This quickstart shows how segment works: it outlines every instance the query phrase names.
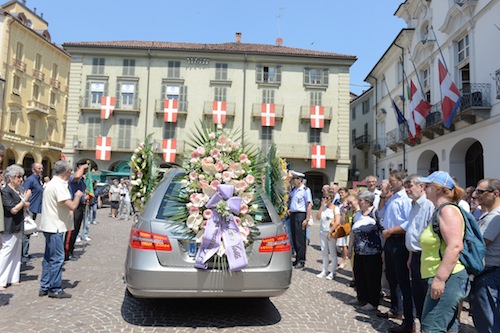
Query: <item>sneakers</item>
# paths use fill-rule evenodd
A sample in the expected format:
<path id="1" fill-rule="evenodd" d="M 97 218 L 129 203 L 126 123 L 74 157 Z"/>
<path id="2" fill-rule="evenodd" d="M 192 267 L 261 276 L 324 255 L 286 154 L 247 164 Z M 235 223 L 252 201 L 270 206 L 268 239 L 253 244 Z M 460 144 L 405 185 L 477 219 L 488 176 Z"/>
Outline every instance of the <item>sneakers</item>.
<path id="1" fill-rule="evenodd" d="M 71 298 L 72 296 L 72 295 L 67 293 L 62 290 L 59 292 L 53 292 L 49 291 L 48 293 L 48 297 L 51 298 L 56 298 L 60 299 L 67 298 Z"/>
<path id="2" fill-rule="evenodd" d="M 336 274 L 330 273 L 327 277 L 326 275 L 326 279 L 329 280 L 333 280 L 335 278 Z"/>
<path id="3" fill-rule="evenodd" d="M 76 239 L 76 242 L 81 242 L 82 241 L 81 237 L 78 236 Z"/>
<path id="4" fill-rule="evenodd" d="M 48 291 L 46 290 L 39 290 L 39 297 L 43 297 L 48 295 Z"/>
<path id="5" fill-rule="evenodd" d="M 321 278 L 323 278 L 327 276 L 327 272 L 323 271 L 322 272 L 316 275 L 316 277 Z"/>
<path id="6" fill-rule="evenodd" d="M 98 223 L 96 221 L 92 221 L 91 224 L 95 224 L 94 225 Z"/>
<path id="7" fill-rule="evenodd" d="M 87 236 L 87 237 L 84 238 L 85 241 L 91 241 L 91 238 Z"/>

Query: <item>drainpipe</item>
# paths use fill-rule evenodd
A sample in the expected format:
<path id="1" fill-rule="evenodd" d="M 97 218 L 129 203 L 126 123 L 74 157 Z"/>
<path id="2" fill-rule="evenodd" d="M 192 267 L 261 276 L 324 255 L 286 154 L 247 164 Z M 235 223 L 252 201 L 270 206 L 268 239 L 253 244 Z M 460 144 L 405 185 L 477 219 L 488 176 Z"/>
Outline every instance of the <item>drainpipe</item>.
<path id="1" fill-rule="evenodd" d="M 245 119 L 246 99 L 246 77 L 247 59 L 247 55 L 245 52 L 244 57 L 243 77 L 243 89 L 242 108 L 242 147 L 244 147 L 245 131 Z"/>
<path id="2" fill-rule="evenodd" d="M 145 125 L 144 132 L 145 130 L 144 138 L 146 138 L 148 134 L 147 132 L 148 128 L 148 122 L 147 124 L 149 109 L 149 104 L 150 84 L 150 79 L 151 59 L 151 48 L 148 48 L 147 53 L 148 51 L 148 60 L 147 75 L 146 96 L 146 101 L 145 110 L 146 108 L 145 117 Z M 152 42 L 153 46 L 154 42 Z"/>
<path id="3" fill-rule="evenodd" d="M 377 111 L 378 103 L 377 97 L 378 99 L 378 79 L 370 74 L 369 77 L 372 77 L 375 81 L 375 93 L 374 91 L 375 96 L 375 114 Z M 375 116 L 375 138 L 377 142 L 378 140 L 378 130 L 376 113 Z M 376 157 L 375 162 L 375 174 L 378 179 L 378 157 Z"/>
<path id="4" fill-rule="evenodd" d="M 405 114 L 405 91 L 404 87 L 405 83 L 404 76 L 402 79 L 402 93 L 403 99 L 402 97 L 403 103 L 402 111 L 403 117 Z M 403 171 L 406 171 L 406 143 L 405 145 L 403 141 Z M 404 51 L 403 47 L 399 46 L 398 44 L 394 43 L 394 45 L 400 49 L 401 49 L 402 55 L 402 68 L 404 74 L 404 62 L 405 58 L 404 55 Z M 402 137 L 401 140 L 403 139 Z"/>
<path id="5" fill-rule="evenodd" d="M 9 22 L 8 29 L 9 33 L 7 41 L 7 54 L 4 79 L 2 79 L 3 83 L 3 89 L 1 98 L 0 103 L 1 112 L 0 123 L 0 137 L 3 138 L 4 132 L 4 121 L 6 110 L 5 100 L 6 98 L 6 93 L 9 81 L 8 78 L 10 58 L 10 43 L 11 31 L 11 27 L 15 20 L 12 16 L 5 12 L 6 16 L 11 16 L 11 21 Z"/>

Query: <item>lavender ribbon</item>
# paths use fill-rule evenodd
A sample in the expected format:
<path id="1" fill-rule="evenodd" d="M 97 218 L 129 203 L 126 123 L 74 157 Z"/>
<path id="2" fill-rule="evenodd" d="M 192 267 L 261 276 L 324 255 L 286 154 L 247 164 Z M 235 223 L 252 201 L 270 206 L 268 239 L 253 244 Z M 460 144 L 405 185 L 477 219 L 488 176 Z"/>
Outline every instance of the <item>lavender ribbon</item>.
<path id="1" fill-rule="evenodd" d="M 207 269 L 208 265 L 206 263 L 211 257 L 217 253 L 221 245 L 221 239 L 224 244 L 226 255 L 228 259 L 229 271 L 238 271 L 248 266 L 248 260 L 241 235 L 237 225 L 234 219 L 234 215 L 239 215 L 241 206 L 242 198 L 238 196 L 234 196 L 234 186 L 230 185 L 218 185 L 216 192 L 207 203 L 206 207 L 212 209 L 221 201 L 225 201 L 230 213 L 227 217 L 222 216 L 214 209 L 212 218 L 208 219 L 199 249 L 196 256 L 195 265 L 196 268 Z"/>

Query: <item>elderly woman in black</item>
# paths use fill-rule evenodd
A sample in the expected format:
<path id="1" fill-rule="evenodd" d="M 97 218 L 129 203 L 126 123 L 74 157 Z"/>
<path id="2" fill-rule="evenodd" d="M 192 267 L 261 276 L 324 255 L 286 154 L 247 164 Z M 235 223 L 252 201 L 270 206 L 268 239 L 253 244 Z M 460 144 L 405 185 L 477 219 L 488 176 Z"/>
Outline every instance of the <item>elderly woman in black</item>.
<path id="1" fill-rule="evenodd" d="M 20 278 L 21 257 L 24 211 L 29 205 L 28 199 L 31 195 L 31 189 L 21 193 L 24 173 L 24 169 L 17 165 L 11 165 L 4 171 L 6 186 L 1 190 L 4 213 L 4 219 L 5 229 L 2 235 L 2 246 L 0 250 L 0 291 L 4 291 L 10 285 L 18 285 Z"/>
<path id="2" fill-rule="evenodd" d="M 382 227 L 379 221 L 377 212 L 373 205 L 375 197 L 373 193 L 369 191 L 365 191 L 358 194 L 358 201 L 360 209 L 355 215 L 353 219 L 353 224 L 351 228 L 350 244 L 348 252 L 349 259 L 352 257 L 352 251 L 354 251 L 354 275 L 356 279 L 356 285 L 357 299 L 351 304 L 362 306 L 361 309 L 368 311 L 376 310 L 379 304 L 381 287 L 382 261 L 382 242 L 381 233 Z"/>

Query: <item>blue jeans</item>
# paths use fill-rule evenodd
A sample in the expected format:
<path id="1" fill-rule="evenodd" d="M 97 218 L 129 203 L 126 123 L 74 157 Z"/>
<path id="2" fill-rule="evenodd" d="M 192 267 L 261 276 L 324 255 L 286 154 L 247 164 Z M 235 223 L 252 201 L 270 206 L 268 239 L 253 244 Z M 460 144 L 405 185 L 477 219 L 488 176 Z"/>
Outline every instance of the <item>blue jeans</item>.
<path id="1" fill-rule="evenodd" d="M 44 232 L 45 239 L 46 241 L 44 257 L 42 265 L 42 273 L 40 283 L 40 291 L 47 291 L 60 292 L 62 289 L 62 268 L 64 261 L 65 252 L 64 251 L 64 233 L 50 233 Z"/>
<path id="2" fill-rule="evenodd" d="M 427 333 L 442 332 L 459 332 L 458 304 L 466 298 L 470 289 L 470 284 L 467 272 L 465 269 L 457 273 L 451 275 L 446 282 L 444 291 L 440 299 L 435 300 L 431 299 L 430 295 L 433 278 L 428 278 L 428 289 L 425 300 L 422 314 L 421 329 Z M 478 329 L 478 332 L 485 332 Z"/>
<path id="3" fill-rule="evenodd" d="M 409 253 L 405 245 L 405 235 L 396 235 L 388 238 L 385 243 L 384 250 L 386 270 L 386 277 L 389 283 L 391 294 L 391 311 L 396 314 L 404 313 L 404 319 L 402 324 L 405 328 L 412 327 L 414 323 L 413 312 L 413 303 L 410 279 L 410 273 L 407 264 Z M 402 303 L 400 297 L 402 294 Z M 398 286 L 400 290 L 398 294 Z"/>
<path id="4" fill-rule="evenodd" d="M 478 332 L 500 332 L 500 268 L 498 268 L 480 276 L 474 280 L 474 286 L 471 299 L 471 306 L 474 324 Z"/>

